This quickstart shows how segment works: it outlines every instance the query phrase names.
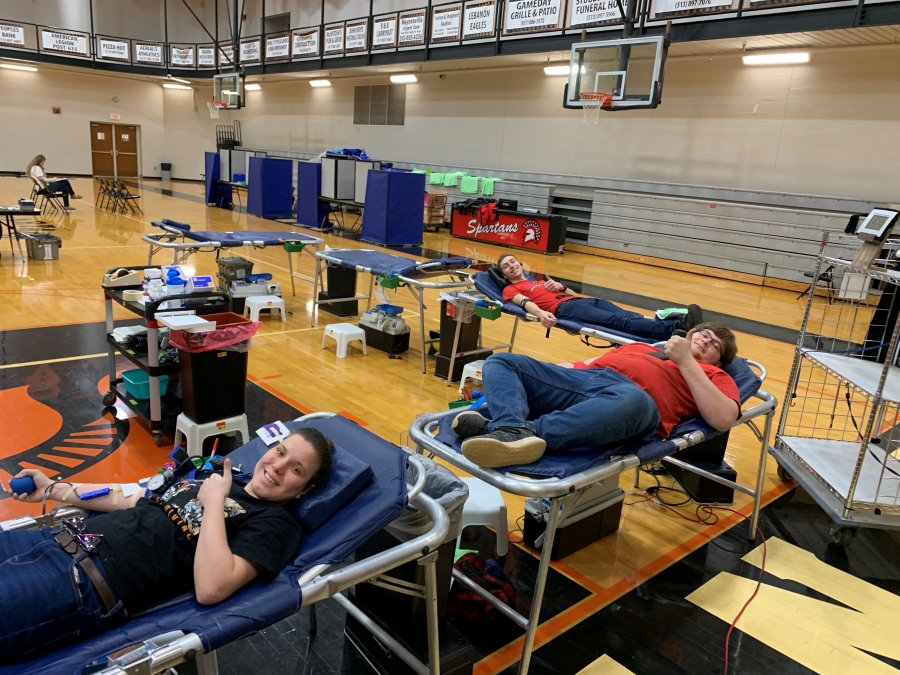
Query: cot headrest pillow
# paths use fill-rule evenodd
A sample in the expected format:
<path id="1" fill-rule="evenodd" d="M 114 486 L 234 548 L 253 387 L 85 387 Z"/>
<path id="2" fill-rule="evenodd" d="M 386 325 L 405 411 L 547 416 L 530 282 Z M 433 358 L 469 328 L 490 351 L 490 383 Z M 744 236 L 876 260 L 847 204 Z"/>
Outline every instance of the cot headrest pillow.
<path id="1" fill-rule="evenodd" d="M 496 266 L 497 265 L 492 265 L 486 270 L 491 279 L 498 285 L 501 290 L 509 285 L 509 282 Z"/>
<path id="2" fill-rule="evenodd" d="M 309 493 L 288 508 L 307 533 L 317 530 L 361 492 L 374 479 L 374 472 L 370 466 L 339 446 L 335 445 L 332 469 L 325 483 L 316 487 Z M 268 448 L 262 439 L 258 437 L 234 451 L 230 456 L 233 464 L 244 463 L 244 470 L 249 473 Z M 285 426 L 291 431 L 303 426 L 296 422 L 286 422 Z"/>
<path id="3" fill-rule="evenodd" d="M 162 223 L 167 226 L 172 227 L 185 231 L 190 231 L 191 227 L 189 224 L 176 221 L 169 219 L 163 219 Z"/>

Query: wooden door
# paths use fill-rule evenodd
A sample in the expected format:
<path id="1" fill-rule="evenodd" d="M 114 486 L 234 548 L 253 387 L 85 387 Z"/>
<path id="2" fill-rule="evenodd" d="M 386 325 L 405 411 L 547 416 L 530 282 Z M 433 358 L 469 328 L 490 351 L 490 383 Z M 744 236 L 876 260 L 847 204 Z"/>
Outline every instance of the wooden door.
<path id="1" fill-rule="evenodd" d="M 114 125 L 116 162 L 117 174 L 119 178 L 138 176 L 138 156 L 137 127 L 133 125 Z"/>
<path id="2" fill-rule="evenodd" d="M 92 162 L 92 172 L 94 176 L 112 177 L 115 172 L 113 150 L 113 130 L 111 124 L 95 123 L 90 123 Z"/>

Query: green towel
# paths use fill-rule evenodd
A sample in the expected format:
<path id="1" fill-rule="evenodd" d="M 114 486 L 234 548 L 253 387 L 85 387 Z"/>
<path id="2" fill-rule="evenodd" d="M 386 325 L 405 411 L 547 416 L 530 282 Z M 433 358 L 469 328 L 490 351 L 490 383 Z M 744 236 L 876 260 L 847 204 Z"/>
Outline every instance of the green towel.
<path id="1" fill-rule="evenodd" d="M 463 194 L 477 194 L 479 187 L 479 178 L 472 176 L 463 176 L 460 183 L 460 192 Z"/>
<path id="2" fill-rule="evenodd" d="M 482 195 L 487 196 L 493 195 L 494 193 L 495 182 L 504 180 L 499 178 L 490 178 L 486 177 L 481 179 L 482 181 Z"/>
<path id="3" fill-rule="evenodd" d="M 413 168 L 412 173 L 417 174 L 426 174 L 426 171 L 422 169 L 414 169 Z"/>
<path id="4" fill-rule="evenodd" d="M 436 185 L 443 185 L 444 178 L 444 174 L 440 173 L 431 173 L 429 177 L 429 184 Z"/>
<path id="5" fill-rule="evenodd" d="M 459 173 L 454 172 L 444 174 L 443 186 L 447 187 L 458 186 Z"/>

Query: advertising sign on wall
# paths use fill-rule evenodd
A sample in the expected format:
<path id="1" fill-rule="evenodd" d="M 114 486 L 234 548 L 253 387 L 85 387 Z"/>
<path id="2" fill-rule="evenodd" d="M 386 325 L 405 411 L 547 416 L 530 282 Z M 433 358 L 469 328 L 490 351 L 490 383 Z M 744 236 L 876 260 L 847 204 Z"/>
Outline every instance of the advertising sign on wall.
<path id="1" fill-rule="evenodd" d="M 227 66 L 234 67 L 233 45 L 229 43 L 229 44 L 220 43 L 218 50 L 218 61 L 220 66 Z"/>
<path id="2" fill-rule="evenodd" d="M 397 47 L 397 13 L 385 16 L 375 17 L 373 23 L 373 49 Z"/>
<path id="3" fill-rule="evenodd" d="M 586 26 L 619 23 L 623 20 L 616 0 L 570 0 L 570 15 L 568 26 Z"/>
<path id="4" fill-rule="evenodd" d="M 654 0 L 651 9 L 651 17 L 660 18 L 725 11 L 734 9 L 736 11 L 740 0 Z"/>
<path id="5" fill-rule="evenodd" d="M 486 37 L 490 37 L 495 34 L 496 12 L 496 3 L 492 0 L 479 0 L 481 1 L 466 2 L 463 15 L 463 39 L 470 39 Z"/>
<path id="6" fill-rule="evenodd" d="M 344 47 L 345 24 L 341 23 L 324 27 L 325 31 L 324 54 L 332 54 L 343 53 Z"/>
<path id="7" fill-rule="evenodd" d="M 130 62 L 130 53 L 129 55 L 130 43 L 126 40 L 119 40 L 107 38 L 98 38 L 98 58 L 106 60 L 113 60 L 126 62 Z"/>
<path id="8" fill-rule="evenodd" d="M 140 63 L 154 65 L 164 65 L 164 44 L 138 43 L 134 43 L 135 57 L 135 62 Z"/>
<path id="9" fill-rule="evenodd" d="M 290 33 L 285 33 L 280 35 L 268 36 L 266 40 L 266 60 L 274 60 L 290 58 L 291 38 Z"/>
<path id="10" fill-rule="evenodd" d="M 47 29 L 41 29 L 41 47 L 43 51 L 51 51 L 82 56 L 89 56 L 88 42 L 89 36 L 85 34 L 58 31 Z"/>
<path id="11" fill-rule="evenodd" d="M 402 47 L 407 46 L 424 45 L 425 41 L 425 24 L 426 14 L 424 10 L 417 10 L 408 12 L 401 12 L 399 15 L 399 33 L 398 46 Z"/>
<path id="12" fill-rule="evenodd" d="M 192 46 L 179 46 L 171 45 L 170 63 L 175 66 L 181 66 L 194 67 L 194 54 L 195 48 Z"/>
<path id="13" fill-rule="evenodd" d="M 564 13 L 562 0 L 509 0 L 505 6 L 503 33 L 506 35 L 558 29 L 562 27 Z"/>
<path id="14" fill-rule="evenodd" d="M 25 30 L 23 26 L 7 22 L 0 22 L 0 44 L 15 46 L 25 46 Z"/>
<path id="15" fill-rule="evenodd" d="M 460 40 L 462 8 L 461 3 L 454 3 L 454 4 L 441 6 L 433 8 L 432 17 L 431 42 L 434 43 Z"/>
<path id="16" fill-rule="evenodd" d="M 240 42 L 240 63 L 246 63 L 259 62 L 260 58 L 261 40 L 258 38 Z"/>
<path id="17" fill-rule="evenodd" d="M 319 54 L 319 34 L 320 32 L 318 28 L 293 31 L 292 37 L 293 41 L 292 46 L 292 57 L 305 56 L 314 56 Z"/>
<path id="18" fill-rule="evenodd" d="M 215 66 L 215 45 L 198 45 L 198 65 L 202 67 L 205 66 L 210 67 Z"/>
<path id="19" fill-rule="evenodd" d="M 346 22 L 346 52 L 353 52 L 364 51 L 368 48 L 367 41 L 367 37 L 368 19 L 363 19 Z"/>

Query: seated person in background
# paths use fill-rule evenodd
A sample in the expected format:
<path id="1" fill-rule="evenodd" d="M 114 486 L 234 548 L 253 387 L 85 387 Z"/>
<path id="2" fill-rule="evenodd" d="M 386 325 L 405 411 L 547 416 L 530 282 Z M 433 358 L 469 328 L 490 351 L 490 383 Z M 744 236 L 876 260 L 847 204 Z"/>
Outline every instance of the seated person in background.
<path id="1" fill-rule="evenodd" d="M 672 336 L 676 330 L 687 331 L 703 321 L 701 308 L 694 304 L 685 308 L 674 308 L 657 311 L 657 319 L 651 319 L 631 311 L 625 310 L 606 300 L 578 295 L 559 282 L 549 278 L 545 281 L 533 281 L 528 279 L 521 264 L 513 254 L 506 253 L 500 256 L 496 266 L 500 273 L 510 284 L 503 289 L 503 299 L 521 306 L 528 312 L 538 318 L 544 327 L 552 328 L 559 319 L 567 319 L 581 323 L 586 323 L 653 340 L 665 340 Z"/>
<path id="2" fill-rule="evenodd" d="M 740 400 L 736 383 L 722 369 L 732 361 L 738 351 L 733 333 L 722 324 L 709 322 L 694 327 L 685 338 L 674 336 L 667 341 L 664 353 L 648 344 L 634 343 L 612 350 L 607 354 L 581 363 L 550 365 L 519 354 L 501 353 L 490 356 L 482 367 L 484 391 L 492 418 L 490 422 L 476 411 L 462 412 L 453 422 L 453 430 L 464 439 L 461 452 L 477 465 L 492 468 L 535 462 L 547 450 L 620 445 L 624 442 L 650 441 L 655 435 L 665 439 L 681 420 L 699 415 L 712 427 L 721 431 L 729 429 L 740 416 Z"/>
<path id="3" fill-rule="evenodd" d="M 44 166 L 46 159 L 44 155 L 39 154 L 29 163 L 26 169 L 26 174 L 31 178 L 39 185 L 41 189 L 48 188 L 50 192 L 57 193 L 62 193 L 64 205 L 69 210 L 69 198 L 78 199 L 82 199 L 81 195 L 76 194 L 70 183 L 67 179 L 53 178 L 46 177 L 44 170 Z"/>
<path id="4" fill-rule="evenodd" d="M 118 486 L 84 485 L 75 490 L 70 483 L 53 481 L 37 470 L 23 470 L 17 477 L 32 476 L 37 489 L 29 495 L 13 495 L 21 501 L 38 503 L 47 498 L 104 513 L 56 533 L 49 528 L 0 532 L 0 662 L 26 657 L 96 635 L 123 622 L 128 616 L 193 590 L 200 605 L 219 603 L 253 580 L 269 581 L 296 556 L 302 542 L 302 527 L 285 507 L 328 478 L 332 462 L 333 443 L 316 429 L 300 428 L 266 451 L 255 467 L 251 481 L 245 486 L 232 483 L 231 461 L 225 458 L 223 475 L 214 474 L 203 480 L 177 480 L 160 496 L 145 497 L 143 488 L 127 499 Z M 82 502 L 78 494 L 106 487 L 115 487 L 113 493 Z"/>

